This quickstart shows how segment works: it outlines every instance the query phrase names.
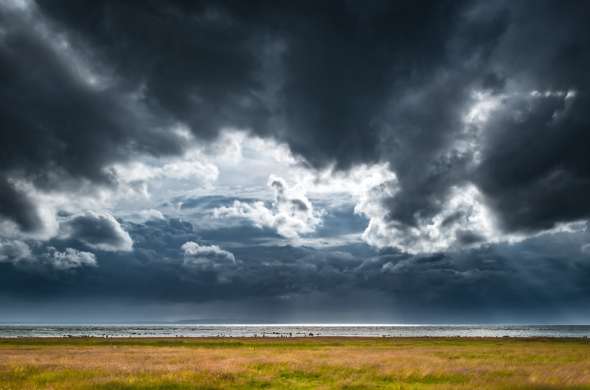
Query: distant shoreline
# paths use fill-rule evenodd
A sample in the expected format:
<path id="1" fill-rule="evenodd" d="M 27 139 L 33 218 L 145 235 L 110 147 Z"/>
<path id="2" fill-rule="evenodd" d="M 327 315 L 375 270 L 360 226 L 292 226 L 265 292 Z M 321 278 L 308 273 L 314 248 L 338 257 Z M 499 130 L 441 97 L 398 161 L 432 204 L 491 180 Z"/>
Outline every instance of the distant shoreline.
<path id="1" fill-rule="evenodd" d="M 107 338 L 193 338 L 210 338 L 214 337 L 231 338 L 252 338 L 341 337 L 404 338 L 431 337 L 492 338 L 535 338 L 539 337 L 564 338 L 578 338 L 582 339 L 590 337 L 590 326 L 586 325 L 397 325 L 301 324 L 257 324 L 236 324 L 232 325 L 216 324 L 207 325 L 201 324 L 188 325 L 154 324 L 105 324 L 83 325 L 21 325 L 0 325 L 0 338 L 32 337 L 49 338 L 53 337 L 62 338 L 84 337 Z"/>
<path id="2" fill-rule="evenodd" d="M 36 337 L 19 336 L 15 337 L 0 337 L 0 345 L 24 343 L 41 344 L 70 344 L 74 345 L 88 341 L 94 345 L 122 343 L 126 345 L 135 345 L 149 344 L 153 342 L 162 342 L 172 344 L 185 344 L 193 342 L 198 343 L 211 341 L 216 342 L 235 342 L 254 343 L 258 342 L 277 343 L 285 342 L 290 343 L 314 341 L 324 342 L 345 341 L 350 343 L 368 341 L 383 342 L 396 341 L 402 342 L 421 341 L 427 342 L 446 341 L 462 341 L 466 342 L 483 341 L 495 342 L 502 341 L 532 341 L 537 342 L 582 341 L 590 344 L 590 337 L 586 336 L 575 337 L 569 336 L 560 337 L 544 336 L 504 336 L 500 337 L 480 336 L 331 336 L 316 335 L 312 336 L 294 336 L 290 337 L 268 336 L 240 336 L 236 337 L 228 336 L 137 336 L 133 337 L 121 336 L 108 337 L 94 336 L 58 336 Z"/>

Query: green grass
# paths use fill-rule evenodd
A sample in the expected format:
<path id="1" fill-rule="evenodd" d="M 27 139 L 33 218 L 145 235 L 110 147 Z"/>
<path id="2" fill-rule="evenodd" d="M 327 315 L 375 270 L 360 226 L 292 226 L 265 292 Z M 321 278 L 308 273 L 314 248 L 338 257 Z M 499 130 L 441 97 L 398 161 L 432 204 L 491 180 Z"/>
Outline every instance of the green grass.
<path id="1" fill-rule="evenodd" d="M 514 389 L 590 389 L 590 344 L 585 339 L 555 339 L 381 338 L 345 338 L 241 339 L 206 338 L 200 339 L 178 338 L 161 339 L 137 338 L 113 339 L 83 338 L 51 339 L 0 339 L 0 390 L 17 389 L 267 389 L 470 389 L 481 388 Z"/>

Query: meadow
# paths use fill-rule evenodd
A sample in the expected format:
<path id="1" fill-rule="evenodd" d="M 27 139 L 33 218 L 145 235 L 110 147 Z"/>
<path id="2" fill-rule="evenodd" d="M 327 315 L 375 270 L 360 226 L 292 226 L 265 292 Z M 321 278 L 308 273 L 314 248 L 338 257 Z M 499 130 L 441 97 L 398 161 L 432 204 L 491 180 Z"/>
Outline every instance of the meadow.
<path id="1" fill-rule="evenodd" d="M 0 339 L 0 389 L 269 389 L 590 389 L 590 341 L 583 339 L 510 339 L 450 338 L 249 338 L 245 339 L 227 338 L 111 339 L 89 338 L 62 338 L 58 339 Z"/>

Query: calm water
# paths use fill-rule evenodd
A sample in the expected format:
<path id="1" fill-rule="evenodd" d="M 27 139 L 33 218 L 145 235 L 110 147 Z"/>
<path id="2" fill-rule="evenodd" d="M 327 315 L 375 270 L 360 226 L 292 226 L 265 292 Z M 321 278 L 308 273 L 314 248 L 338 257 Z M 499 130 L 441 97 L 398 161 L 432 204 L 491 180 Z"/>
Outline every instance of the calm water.
<path id="1" fill-rule="evenodd" d="M 235 337 L 253 337 L 257 336 L 274 337 L 348 336 L 357 337 L 367 336 L 380 337 L 535 337 L 590 337 L 590 325 L 417 325 L 296 325 L 290 324 L 280 325 L 145 325 L 125 324 L 127 325 L 0 325 L 0 337 L 64 337 L 73 336 L 110 337 L 210 337 L 214 336 Z"/>

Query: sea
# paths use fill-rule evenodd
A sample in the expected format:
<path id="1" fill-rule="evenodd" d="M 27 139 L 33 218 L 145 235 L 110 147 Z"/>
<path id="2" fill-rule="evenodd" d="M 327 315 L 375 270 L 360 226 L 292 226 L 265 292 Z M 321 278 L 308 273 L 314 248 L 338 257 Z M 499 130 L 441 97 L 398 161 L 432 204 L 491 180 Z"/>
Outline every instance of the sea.
<path id="1" fill-rule="evenodd" d="M 39 337 L 99 337 L 103 338 L 118 337 L 302 337 L 324 337 L 329 336 L 338 337 L 499 337 L 525 338 L 540 337 L 567 338 L 590 338 L 590 325 L 445 325 L 369 324 L 101 324 L 97 325 L 61 324 L 0 324 L 0 338 Z"/>

